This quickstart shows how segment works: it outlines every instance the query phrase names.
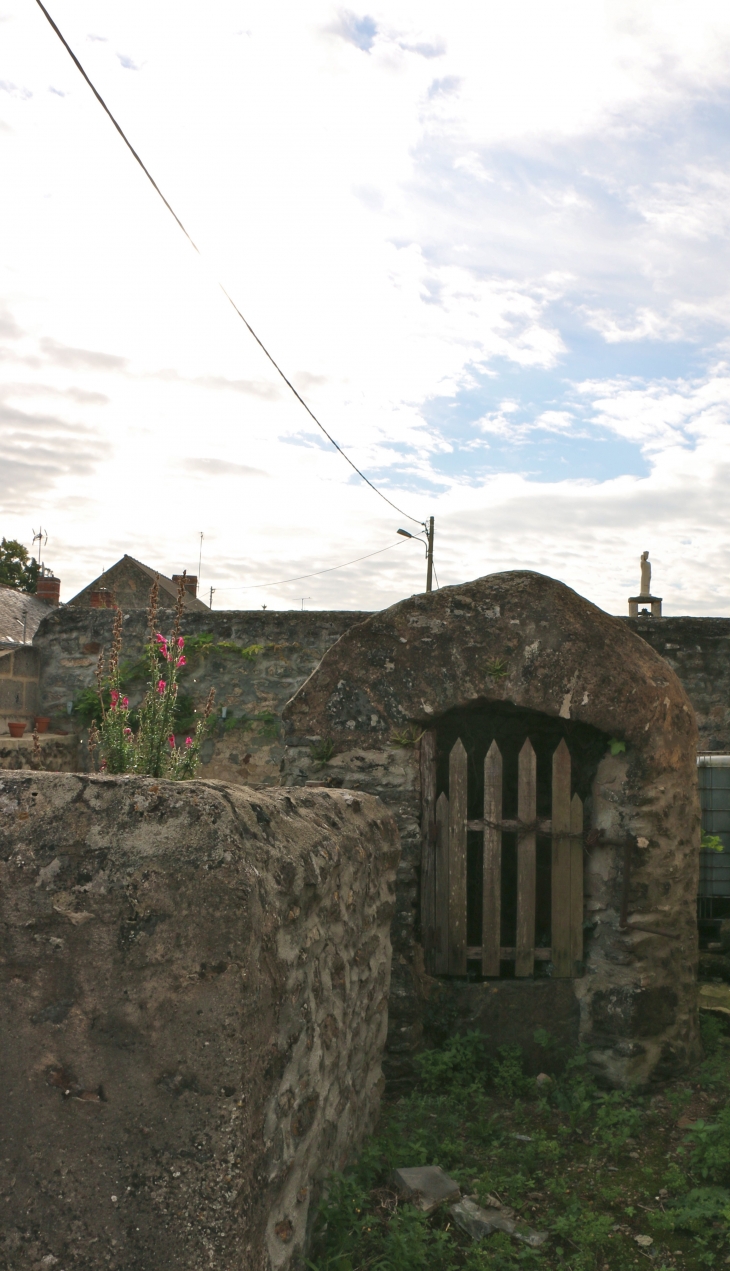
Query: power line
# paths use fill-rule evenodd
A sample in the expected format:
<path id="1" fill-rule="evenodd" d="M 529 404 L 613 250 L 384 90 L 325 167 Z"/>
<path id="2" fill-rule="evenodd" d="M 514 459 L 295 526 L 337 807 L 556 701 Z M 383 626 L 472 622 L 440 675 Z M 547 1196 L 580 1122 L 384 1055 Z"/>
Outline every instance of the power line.
<path id="1" fill-rule="evenodd" d="M 380 554 L 402 544 L 405 540 L 399 540 L 384 548 L 347 562 L 302 576 L 263 584 L 259 584 L 249 587 L 214 588 L 216 592 L 223 591 L 240 590 L 245 591 L 273 587 L 304 580 L 343 568 Z"/>
<path id="2" fill-rule="evenodd" d="M 358 475 L 375 493 L 395 510 L 414 523 L 421 525 L 420 521 L 393 503 L 355 464 L 322 424 L 280 367 L 254 330 L 220 280 L 216 280 L 219 288 L 276 371 L 327 439 Z M 198 256 L 202 259 L 202 253 L 134 148 L 120 125 L 90 79 L 79 60 L 41 0 L 35 0 L 82 76 L 143 172 Z"/>

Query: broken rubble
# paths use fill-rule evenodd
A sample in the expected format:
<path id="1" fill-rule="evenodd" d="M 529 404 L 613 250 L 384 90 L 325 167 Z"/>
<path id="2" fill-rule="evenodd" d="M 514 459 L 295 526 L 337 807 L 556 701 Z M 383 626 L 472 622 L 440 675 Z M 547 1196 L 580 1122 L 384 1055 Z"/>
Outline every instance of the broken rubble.
<path id="1" fill-rule="evenodd" d="M 499 1230 L 533 1248 L 539 1248 L 548 1240 L 548 1233 L 535 1231 L 524 1224 L 519 1223 L 507 1216 L 504 1209 L 483 1208 L 470 1198 L 466 1197 L 450 1207 L 450 1212 L 457 1226 L 474 1240 L 479 1240 Z"/>
<path id="2" fill-rule="evenodd" d="M 399 1169 L 395 1170 L 391 1178 L 400 1195 L 416 1204 L 424 1213 L 430 1213 L 441 1204 L 460 1199 L 461 1193 L 459 1185 L 438 1166 L 428 1166 Z"/>

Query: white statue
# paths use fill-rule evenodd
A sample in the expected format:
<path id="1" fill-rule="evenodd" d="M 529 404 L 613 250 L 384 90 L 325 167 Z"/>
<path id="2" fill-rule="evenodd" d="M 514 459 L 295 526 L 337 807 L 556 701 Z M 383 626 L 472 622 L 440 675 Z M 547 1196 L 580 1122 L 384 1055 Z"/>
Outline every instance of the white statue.
<path id="1" fill-rule="evenodd" d="M 640 597 L 649 597 L 651 594 L 651 565 L 648 559 L 649 555 L 649 551 L 645 551 L 641 554 L 640 563 L 641 572 Z"/>

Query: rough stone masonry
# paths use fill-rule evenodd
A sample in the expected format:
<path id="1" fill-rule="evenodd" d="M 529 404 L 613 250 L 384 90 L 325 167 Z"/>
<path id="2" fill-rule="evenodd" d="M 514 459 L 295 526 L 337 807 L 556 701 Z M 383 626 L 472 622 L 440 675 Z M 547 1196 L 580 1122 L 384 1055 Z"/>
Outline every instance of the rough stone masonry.
<path id="1" fill-rule="evenodd" d="M 389 1078 L 410 1080 L 413 1054 L 422 1043 L 426 1007 L 436 991 L 456 1007 L 462 1026 L 479 1028 L 498 1041 L 524 1043 L 546 1016 L 572 1023 L 568 999 L 573 998 L 575 1030 L 602 1079 L 616 1085 L 666 1078 L 685 1070 L 698 1054 L 696 902 L 700 831 L 696 770 L 697 724 L 688 695 L 669 664 L 621 620 L 609 616 L 556 580 L 524 570 L 496 574 L 401 602 L 346 631 L 283 711 L 288 737 L 285 781 L 302 785 L 313 773 L 312 737 L 328 738 L 334 756 L 327 767 L 332 783 L 377 793 L 397 818 L 403 849 L 397 887 L 388 1066 Z M 584 804 L 584 975 L 573 980 L 463 982 L 433 979 L 425 974 L 418 920 L 420 868 L 426 834 L 418 737 L 432 729 L 439 748 L 445 721 L 467 710 L 480 711 L 487 729 L 499 709 L 555 722 L 578 756 L 582 728 L 589 727 L 602 747 Z M 619 740 L 623 753 L 611 753 L 610 740 Z"/>
<path id="2" fill-rule="evenodd" d="M 326 1172 L 342 1166 L 372 1126 L 379 1098 L 390 976 L 390 929 L 399 843 L 394 821 L 376 797 L 323 790 L 257 790 L 199 781 L 181 784 L 137 778 L 18 772 L 0 776 L 0 847 L 3 938 L 0 1019 L 4 1105 L 0 1126 L 2 1228 L 0 1262 L 9 1271 L 43 1268 L 124 1271 L 260 1271 L 300 1266 L 316 1198 Z"/>

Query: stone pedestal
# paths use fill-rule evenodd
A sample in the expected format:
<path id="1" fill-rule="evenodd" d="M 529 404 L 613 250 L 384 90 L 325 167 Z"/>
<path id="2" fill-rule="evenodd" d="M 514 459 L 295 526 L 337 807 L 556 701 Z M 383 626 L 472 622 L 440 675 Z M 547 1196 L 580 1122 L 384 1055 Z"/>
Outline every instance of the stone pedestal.
<path id="1" fill-rule="evenodd" d="M 662 598 L 655 597 L 651 595 L 638 595 L 640 596 L 630 597 L 628 602 L 629 606 L 629 617 L 649 616 L 654 617 L 662 617 Z M 650 609 L 646 608 L 650 605 Z"/>

